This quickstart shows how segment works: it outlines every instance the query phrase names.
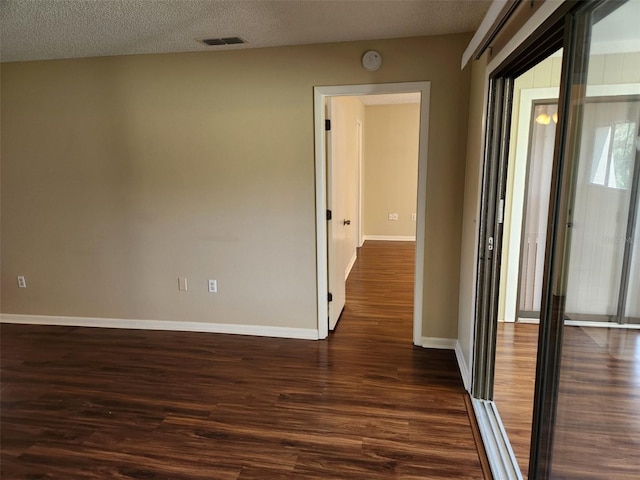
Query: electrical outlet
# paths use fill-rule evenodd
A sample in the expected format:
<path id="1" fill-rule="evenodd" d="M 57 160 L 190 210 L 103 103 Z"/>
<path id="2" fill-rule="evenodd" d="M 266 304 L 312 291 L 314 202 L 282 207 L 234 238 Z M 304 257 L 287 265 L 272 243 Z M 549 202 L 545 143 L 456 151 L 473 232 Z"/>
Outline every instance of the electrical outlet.
<path id="1" fill-rule="evenodd" d="M 398 219 L 398 213 L 389 213 L 388 216 L 388 220 L 391 221 L 397 221 Z"/>
<path id="2" fill-rule="evenodd" d="M 27 288 L 26 281 L 26 280 L 24 276 L 17 276 L 17 281 L 19 288 Z"/>
<path id="3" fill-rule="evenodd" d="M 217 293 L 217 281 L 213 279 L 209 279 L 208 282 L 208 292 L 211 293 Z"/>
<path id="4" fill-rule="evenodd" d="M 178 290 L 181 291 L 185 291 L 185 293 L 188 289 L 188 285 L 187 278 L 185 277 L 178 277 Z"/>
<path id="5" fill-rule="evenodd" d="M 412 213 L 411 216 L 412 221 L 416 221 L 416 213 Z"/>

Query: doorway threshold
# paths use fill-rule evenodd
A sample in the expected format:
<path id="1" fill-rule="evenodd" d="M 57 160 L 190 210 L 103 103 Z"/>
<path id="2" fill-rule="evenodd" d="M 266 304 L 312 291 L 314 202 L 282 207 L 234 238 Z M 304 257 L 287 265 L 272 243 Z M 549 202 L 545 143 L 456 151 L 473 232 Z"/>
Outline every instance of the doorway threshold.
<path id="1" fill-rule="evenodd" d="M 483 400 L 472 398 L 471 400 L 491 470 L 494 478 L 504 480 L 523 480 L 523 477 L 496 406 L 493 401 Z"/>

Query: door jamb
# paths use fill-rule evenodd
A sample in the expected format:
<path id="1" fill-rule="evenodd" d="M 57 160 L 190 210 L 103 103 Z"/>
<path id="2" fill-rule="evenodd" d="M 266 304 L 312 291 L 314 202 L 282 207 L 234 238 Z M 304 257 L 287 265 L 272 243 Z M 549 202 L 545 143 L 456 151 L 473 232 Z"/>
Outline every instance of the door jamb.
<path id="1" fill-rule="evenodd" d="M 414 288 L 413 341 L 415 345 L 422 345 L 422 318 L 423 302 L 426 193 L 429 121 L 430 81 L 419 82 L 331 86 L 314 87 L 314 122 L 315 156 L 316 214 L 316 256 L 317 278 L 317 318 L 318 338 L 323 339 L 328 337 L 328 285 L 327 222 L 326 218 L 327 204 L 326 190 L 327 182 L 326 165 L 325 122 L 326 117 L 324 105 L 325 97 L 340 96 L 354 96 L 374 94 L 411 93 L 421 92 L 419 148 L 417 202 L 415 275 Z"/>
<path id="2" fill-rule="evenodd" d="M 357 246 L 362 247 L 364 242 L 363 235 L 363 210 L 364 188 L 364 165 L 363 161 L 364 157 L 364 146 L 363 125 L 361 120 L 357 118 L 356 123 L 358 158 L 357 164 L 358 166 L 358 172 L 357 176 L 358 182 L 358 197 L 357 210 L 358 214 L 357 225 Z"/>

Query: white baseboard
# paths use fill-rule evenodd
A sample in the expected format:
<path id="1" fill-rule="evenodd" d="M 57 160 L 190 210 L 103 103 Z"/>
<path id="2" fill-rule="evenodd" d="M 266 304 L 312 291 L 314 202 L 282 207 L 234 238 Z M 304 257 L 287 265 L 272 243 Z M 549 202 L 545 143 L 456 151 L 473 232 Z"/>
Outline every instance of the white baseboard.
<path id="1" fill-rule="evenodd" d="M 538 324 L 540 323 L 539 319 L 527 317 L 518 317 L 517 322 L 515 323 L 534 324 Z"/>
<path id="2" fill-rule="evenodd" d="M 211 323 L 201 322 L 186 322 L 159 320 L 122 319 L 108 318 L 76 317 L 32 315 L 12 314 L 0 314 L 0 323 L 70 326 L 131 329 L 181 331 L 194 332 L 232 334 L 271 337 L 318 340 L 318 330 L 312 329 L 252 325 Z"/>
<path id="3" fill-rule="evenodd" d="M 429 337 L 422 337 L 421 346 L 425 348 L 443 349 L 450 350 L 455 350 L 457 341 L 456 339 L 445 338 Z"/>
<path id="4" fill-rule="evenodd" d="M 471 391 L 471 374 L 463 354 L 461 345 L 459 341 L 456 341 L 455 350 L 456 357 L 461 375 L 465 389 L 469 392 Z"/>
<path id="5" fill-rule="evenodd" d="M 565 320 L 564 325 L 567 326 L 585 327 L 602 328 L 635 329 L 640 329 L 640 324 L 620 324 L 609 322 L 584 321 L 574 320 Z"/>
<path id="6" fill-rule="evenodd" d="M 354 252 L 354 253 L 346 269 L 345 274 L 345 281 L 347 280 L 354 265 L 357 259 L 357 252 Z"/>
<path id="7" fill-rule="evenodd" d="M 416 235 L 410 236 L 397 236 L 375 235 L 364 235 L 363 237 L 364 241 L 368 240 L 385 241 L 416 241 Z"/>

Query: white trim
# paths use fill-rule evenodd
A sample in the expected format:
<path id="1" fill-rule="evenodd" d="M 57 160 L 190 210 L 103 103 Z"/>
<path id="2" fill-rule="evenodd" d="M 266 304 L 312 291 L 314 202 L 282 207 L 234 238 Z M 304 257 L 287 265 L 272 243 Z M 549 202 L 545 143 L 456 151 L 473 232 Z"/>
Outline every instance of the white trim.
<path id="1" fill-rule="evenodd" d="M 603 328 L 626 329 L 640 329 L 640 324 L 622 324 L 606 322 L 589 321 L 569 320 L 565 320 L 564 325 L 567 326 L 586 327 Z"/>
<path id="2" fill-rule="evenodd" d="M 564 320 L 564 326 L 589 327 L 597 328 L 640 329 L 640 324 L 621 324 L 610 322 L 571 320 Z M 523 317 L 518 317 L 518 322 L 516 323 L 539 325 L 541 321 L 537 318 Z"/>
<path id="3" fill-rule="evenodd" d="M 422 337 L 420 345 L 424 348 L 442 349 L 449 350 L 456 350 L 457 339 L 453 338 L 424 337 Z"/>
<path id="4" fill-rule="evenodd" d="M 316 199 L 316 254 L 317 288 L 317 335 L 320 340 L 328 337 L 328 305 L 326 301 L 328 293 L 327 232 L 326 209 L 327 204 L 326 191 L 327 180 L 326 175 L 326 148 L 324 138 L 325 109 L 324 104 L 326 98 L 334 96 L 356 96 L 372 94 L 399 93 L 410 93 L 419 92 L 421 96 L 417 199 L 416 252 L 415 262 L 413 341 L 415 345 L 419 345 L 422 338 L 422 324 L 424 269 L 424 250 L 427 172 L 429 119 L 430 91 L 430 81 L 418 82 L 332 86 L 322 86 L 314 87 L 314 120 Z"/>
<path id="5" fill-rule="evenodd" d="M 416 241 L 416 236 L 399 236 L 377 235 L 364 235 L 363 237 L 364 241 L 370 240 L 373 241 Z"/>
<path id="6" fill-rule="evenodd" d="M 347 280 L 355 263 L 357 259 L 357 252 L 354 252 L 354 253 L 349 263 L 345 272 L 345 281 Z"/>
<path id="7" fill-rule="evenodd" d="M 526 317 L 518 317 L 516 323 L 529 324 L 534 324 L 539 325 L 539 319 Z"/>
<path id="8" fill-rule="evenodd" d="M 463 354 L 462 347 L 459 341 L 456 341 L 455 346 L 455 353 L 458 365 L 461 375 L 465 389 L 469 392 L 471 391 L 471 374 Z"/>
<path id="9" fill-rule="evenodd" d="M 491 470 L 494 478 L 502 480 L 522 480 L 523 478 L 516 458 L 509 441 L 500 416 L 494 402 L 472 398 L 472 404 Z"/>
<path id="10" fill-rule="evenodd" d="M 50 316 L 38 315 L 9 314 L 0 314 L 0 323 L 89 327 L 176 331 L 230 334 L 314 340 L 318 340 L 317 330 L 312 329 L 251 325 L 237 324 L 228 324 L 201 322 L 189 322 L 158 320 L 125 319 L 111 318 L 83 317 Z"/>
<path id="11" fill-rule="evenodd" d="M 326 170 L 327 166 L 324 122 L 326 117 L 325 106 L 325 95 L 321 95 L 315 87 L 314 92 L 315 151 L 316 205 L 316 240 L 317 282 L 318 338 L 323 339 L 328 337 L 328 324 L 329 312 L 328 305 L 325 301 L 328 297 L 328 264 L 327 223 L 326 219 L 327 205 L 327 197 L 326 193 L 327 183 Z"/>
<path id="12" fill-rule="evenodd" d="M 565 3 L 565 0 L 545 0 L 540 6 L 531 16 L 527 21 L 490 62 L 487 68 L 487 73 L 492 72 L 501 64 L 523 43 L 560 7 Z"/>
<path id="13" fill-rule="evenodd" d="M 619 84 L 587 85 L 586 96 L 589 97 L 606 97 L 611 96 L 634 95 L 640 95 L 640 83 L 635 83 L 631 84 Z"/>
<path id="14" fill-rule="evenodd" d="M 363 234 L 364 228 L 363 229 L 364 213 L 363 215 L 364 196 L 364 128 L 361 120 L 357 118 L 356 123 L 357 138 L 358 156 L 358 209 L 357 215 L 358 213 L 357 239 L 358 247 L 362 247 L 364 241 Z"/>
<path id="15" fill-rule="evenodd" d="M 471 58 L 476 58 L 483 53 L 483 47 L 492 35 L 496 33 L 497 29 L 503 22 L 510 11 L 515 0 L 494 0 L 463 54 L 461 64 L 461 70 L 465 67 Z"/>

